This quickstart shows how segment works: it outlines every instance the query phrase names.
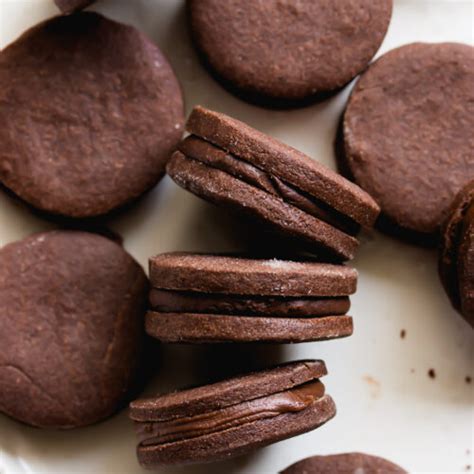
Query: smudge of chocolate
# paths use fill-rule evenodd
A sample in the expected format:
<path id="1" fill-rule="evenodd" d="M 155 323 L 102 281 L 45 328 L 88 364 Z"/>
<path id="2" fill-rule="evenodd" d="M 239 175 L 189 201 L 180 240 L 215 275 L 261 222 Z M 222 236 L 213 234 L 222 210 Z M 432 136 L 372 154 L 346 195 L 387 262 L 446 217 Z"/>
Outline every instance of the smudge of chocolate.
<path id="1" fill-rule="evenodd" d="M 403 339 L 406 337 L 406 330 L 404 329 L 403 328 L 400 332 L 400 338 Z"/>
<path id="2" fill-rule="evenodd" d="M 436 378 L 436 374 L 434 369 L 429 369 L 428 374 L 430 378 L 434 379 Z"/>

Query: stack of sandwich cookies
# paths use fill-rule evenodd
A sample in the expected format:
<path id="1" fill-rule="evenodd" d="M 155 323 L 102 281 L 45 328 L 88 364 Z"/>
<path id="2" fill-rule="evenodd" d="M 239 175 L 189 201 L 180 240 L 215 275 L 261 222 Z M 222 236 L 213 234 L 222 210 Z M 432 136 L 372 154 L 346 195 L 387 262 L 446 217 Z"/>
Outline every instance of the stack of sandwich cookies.
<path id="1" fill-rule="evenodd" d="M 137 452 L 138 460 L 143 467 L 154 468 L 161 465 L 182 464 L 217 461 L 244 454 L 257 448 L 315 429 L 335 416 L 336 410 L 334 402 L 325 392 L 325 386 L 318 380 L 327 373 L 324 361 L 297 361 L 268 370 L 237 377 L 209 385 L 146 399 L 137 400 L 131 403 L 130 417 L 135 423 L 139 441 Z"/>
<path id="2" fill-rule="evenodd" d="M 379 213 L 379 207 L 371 197 L 360 188 L 302 153 L 232 118 L 200 107 L 195 107 L 187 123 L 187 131 L 191 133 L 179 146 L 167 166 L 167 172 L 178 185 L 209 201 L 226 207 L 264 222 L 281 233 L 296 238 L 316 253 L 339 260 L 352 259 L 359 243 L 355 237 L 360 227 L 372 227 Z"/>
<path id="3" fill-rule="evenodd" d="M 301 342 L 332 339 L 349 336 L 353 331 L 352 317 L 345 315 L 350 306 L 349 295 L 356 291 L 357 271 L 346 266 L 321 263 L 250 259 L 238 257 L 184 253 L 169 253 L 150 258 L 150 276 L 152 289 L 150 295 L 151 308 L 146 317 L 146 331 L 152 336 L 164 342 L 183 342 L 192 343 L 215 342 Z"/>

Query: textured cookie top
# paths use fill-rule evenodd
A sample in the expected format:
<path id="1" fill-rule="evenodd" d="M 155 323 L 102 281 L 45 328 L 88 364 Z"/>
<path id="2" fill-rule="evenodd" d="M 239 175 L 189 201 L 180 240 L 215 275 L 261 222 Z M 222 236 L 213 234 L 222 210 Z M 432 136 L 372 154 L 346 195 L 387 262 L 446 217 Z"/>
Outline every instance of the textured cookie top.
<path id="1" fill-rule="evenodd" d="M 341 454 L 324 456 L 313 456 L 300 461 L 290 466 L 281 472 L 281 474 L 377 474 L 407 474 L 407 471 L 387 460 L 379 457 L 361 453 L 345 453 Z"/>
<path id="2" fill-rule="evenodd" d="M 162 254 L 150 259 L 150 279 L 153 287 L 164 289 L 193 291 L 207 293 L 216 293 L 250 295 L 312 296 L 331 296 L 348 295 L 356 292 L 357 278 L 357 271 L 347 266 L 308 262 L 297 262 L 274 259 L 270 260 L 262 260 L 225 256 L 175 252 Z"/>
<path id="3" fill-rule="evenodd" d="M 373 225 L 379 213 L 379 207 L 371 197 L 363 190 L 338 174 L 299 151 L 229 116 L 197 106 L 193 110 L 186 124 L 187 131 L 202 138 L 290 184 L 316 198 L 362 225 L 369 227 Z"/>
<path id="4" fill-rule="evenodd" d="M 74 217 L 86 217 L 104 214 L 136 198 L 153 186 L 164 173 L 165 164 L 181 136 L 184 119 L 181 91 L 172 69 L 158 48 L 135 28 L 112 21 L 94 13 L 79 13 L 73 15 L 53 18 L 32 28 L 3 50 L 0 58 L 0 181 L 25 201 L 44 211 Z"/>
<path id="5" fill-rule="evenodd" d="M 426 236 L 437 234 L 455 195 L 474 175 L 474 54 L 474 47 L 453 43 L 429 44 L 415 43 L 392 50 L 376 61 L 363 75 L 352 92 L 344 117 L 344 134 L 345 164 L 355 181 L 379 202 L 385 216 L 400 228 Z"/>
<path id="6" fill-rule="evenodd" d="M 391 17 L 392 0 L 384 0 L 268 0 L 264 2 L 237 0 L 189 0 L 190 25 L 195 43 L 207 63 L 219 77 L 244 93 L 266 96 L 277 99 L 300 99 L 320 93 L 337 89 L 346 84 L 362 70 L 374 55 L 383 40 Z"/>
<path id="7" fill-rule="evenodd" d="M 327 372 L 324 361 L 308 360 L 288 363 L 274 368 L 237 377 L 216 383 L 151 398 L 136 400 L 130 404 L 130 417 L 136 421 L 157 421 L 209 412 L 249 400 L 255 399 L 286 390 L 324 376 Z"/>
<path id="8" fill-rule="evenodd" d="M 143 342 L 143 317 L 146 305 L 147 279 L 141 267 L 117 244 L 101 236 L 80 232 L 54 231 L 35 235 L 0 249 L 0 387 L 0 411 L 19 420 L 36 426 L 68 428 L 90 424 L 112 414 L 122 404 L 136 379 Z"/>

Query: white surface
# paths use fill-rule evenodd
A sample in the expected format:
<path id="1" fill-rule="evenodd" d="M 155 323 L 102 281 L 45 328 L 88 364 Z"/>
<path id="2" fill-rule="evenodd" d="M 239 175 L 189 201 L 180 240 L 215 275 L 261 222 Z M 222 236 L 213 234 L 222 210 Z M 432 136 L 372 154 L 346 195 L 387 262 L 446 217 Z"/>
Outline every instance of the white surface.
<path id="1" fill-rule="evenodd" d="M 244 367 L 243 359 L 263 362 L 301 358 L 323 358 L 331 374 L 324 380 L 338 407 L 337 417 L 320 429 L 262 450 L 254 455 L 221 464 L 172 470 L 178 473 L 274 473 L 301 458 L 314 454 L 359 450 L 387 457 L 414 472 L 467 472 L 467 465 L 473 465 L 473 385 L 465 382 L 465 376 L 473 376 L 473 332 L 450 307 L 438 280 L 435 253 L 406 245 L 374 232 L 367 237 L 353 265 L 360 271 L 359 291 L 352 300 L 356 329 L 353 337 L 344 340 L 282 347 L 229 347 L 220 349 L 175 347 L 165 349 L 162 369 L 154 384 L 156 390 L 165 391 L 205 379 L 203 370 L 213 371 L 223 366 Z M 330 166 L 334 166 L 332 146 L 337 121 L 348 91 L 322 104 L 291 112 L 273 112 L 250 106 L 230 96 L 211 80 L 198 63 L 187 39 L 182 0 L 104 0 L 95 7 L 113 18 L 134 24 L 153 38 L 168 56 L 183 84 L 188 112 L 197 103 L 231 114 L 287 142 Z M 0 474 L 102 473 L 129 474 L 142 472 L 136 463 L 134 433 L 124 412 L 112 419 L 93 427 L 64 433 L 35 430 L 16 423 L 0 415 Z M 230 237 L 235 226 L 221 213 L 166 180 L 158 188 L 127 214 L 110 222 L 111 227 L 124 235 L 126 248 L 145 266 L 149 255 L 170 250 L 222 250 L 235 247 L 236 238 Z M 381 52 L 412 41 L 456 41 L 472 43 L 472 2 L 454 1 L 396 1 L 393 19 Z M 55 13 L 51 0 L 0 0 L 0 46 L 4 46 L 34 23 Z M 0 246 L 52 225 L 30 214 L 25 208 L 0 193 Z M 434 381 L 426 374 L 431 367 L 437 372 Z M 402 340 L 399 335 L 401 329 L 406 329 L 406 338 Z M 212 352 L 213 356 L 204 360 L 206 352 Z"/>

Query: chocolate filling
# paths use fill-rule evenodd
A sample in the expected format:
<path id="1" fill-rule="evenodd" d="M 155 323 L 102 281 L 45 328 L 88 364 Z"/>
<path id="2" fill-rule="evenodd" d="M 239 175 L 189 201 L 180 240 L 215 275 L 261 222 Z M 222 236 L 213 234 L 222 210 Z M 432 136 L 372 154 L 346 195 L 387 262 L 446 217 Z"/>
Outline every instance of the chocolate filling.
<path id="1" fill-rule="evenodd" d="M 221 149 L 199 137 L 192 135 L 180 143 L 179 150 L 188 157 L 225 172 L 243 181 L 282 199 L 286 202 L 352 236 L 356 236 L 361 226 L 351 219 L 314 197 L 296 188 L 280 179 L 241 159 Z"/>
<path id="2" fill-rule="evenodd" d="M 150 292 L 149 298 L 151 308 L 156 311 L 170 313 L 192 313 L 238 315 L 259 315 L 277 317 L 311 317 L 346 314 L 350 308 L 350 302 L 348 297 L 317 297 L 313 298 L 291 297 L 247 296 L 210 294 L 184 291 L 164 290 L 154 288 Z"/>
<path id="3" fill-rule="evenodd" d="M 324 385 L 317 379 L 299 386 L 292 389 L 238 404 L 208 413 L 204 413 L 186 418 L 181 418 L 164 421 L 147 423 L 137 422 L 136 427 L 139 440 L 142 446 L 163 444 L 210 434 L 222 431 L 260 420 L 274 417 L 284 414 L 298 412 L 304 410 L 323 397 L 325 392 Z"/>

